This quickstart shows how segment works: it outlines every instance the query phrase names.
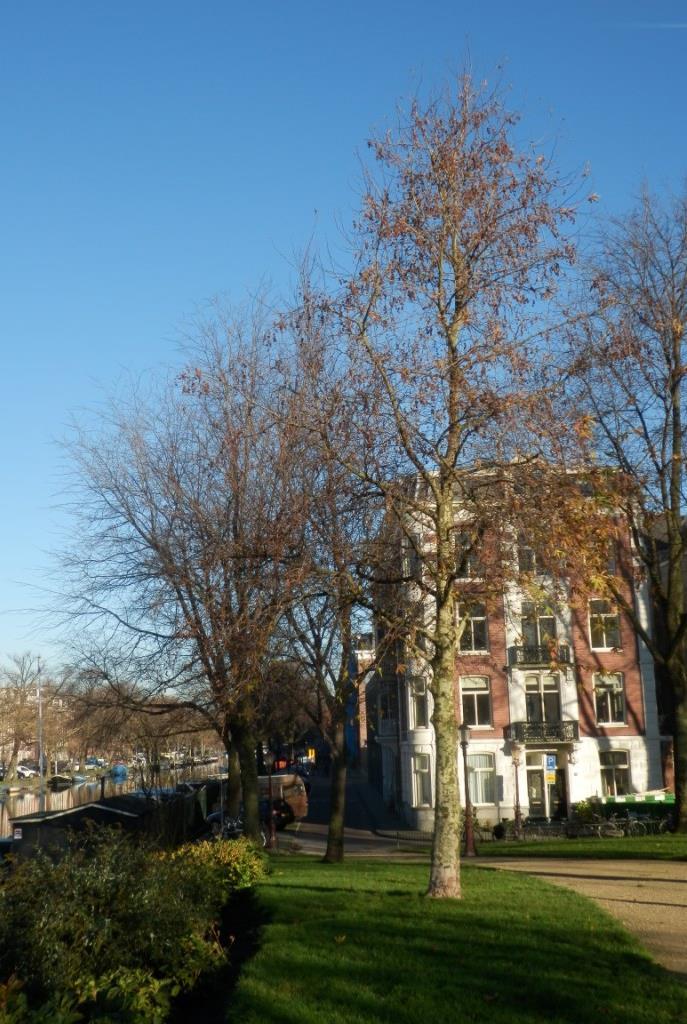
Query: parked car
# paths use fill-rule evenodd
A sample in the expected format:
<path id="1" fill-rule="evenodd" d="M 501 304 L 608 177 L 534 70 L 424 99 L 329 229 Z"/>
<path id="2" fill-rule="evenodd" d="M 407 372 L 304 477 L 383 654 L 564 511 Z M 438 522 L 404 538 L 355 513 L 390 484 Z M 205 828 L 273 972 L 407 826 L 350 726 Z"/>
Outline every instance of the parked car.
<path id="1" fill-rule="evenodd" d="M 38 776 L 38 771 L 26 765 L 18 764 L 16 770 L 17 776 L 22 779 L 34 778 Z"/>

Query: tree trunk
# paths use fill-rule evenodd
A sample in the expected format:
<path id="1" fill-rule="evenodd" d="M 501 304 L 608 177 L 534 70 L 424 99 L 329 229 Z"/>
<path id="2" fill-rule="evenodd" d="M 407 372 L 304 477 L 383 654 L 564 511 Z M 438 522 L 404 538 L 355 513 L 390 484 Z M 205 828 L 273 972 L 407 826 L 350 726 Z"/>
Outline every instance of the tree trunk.
<path id="1" fill-rule="evenodd" d="M 347 769 L 347 755 L 345 739 L 344 721 L 336 723 L 332 751 L 332 768 L 330 788 L 330 812 L 328 830 L 327 846 L 323 861 L 329 863 L 341 863 L 344 858 L 344 833 Z"/>
<path id="2" fill-rule="evenodd" d="M 431 690 L 434 700 L 433 722 L 436 754 L 435 817 L 428 896 L 438 898 L 460 898 L 460 816 L 457 765 L 458 738 L 455 688 L 456 606 L 453 576 L 455 554 L 453 535 L 453 487 L 450 480 L 443 483 L 441 497 L 437 503 L 437 535 L 436 618 Z"/>
<path id="3" fill-rule="evenodd" d="M 255 841 L 260 843 L 259 789 L 255 752 L 256 746 L 255 736 L 252 729 L 246 725 L 234 723 L 232 732 L 233 738 L 238 754 L 243 802 L 244 834 Z"/>
<path id="4" fill-rule="evenodd" d="M 227 753 L 228 759 L 227 764 L 228 768 L 227 785 L 227 816 L 234 818 L 239 817 L 241 800 L 241 770 L 238 750 L 235 744 L 230 741 L 227 747 Z"/>
<path id="5" fill-rule="evenodd" d="M 674 663 L 669 667 L 669 680 L 674 702 L 673 750 L 675 774 L 675 796 L 676 800 L 675 817 L 677 831 L 683 834 L 687 834 L 687 682 L 685 678 L 687 670 L 680 662 Z"/>
<path id="6" fill-rule="evenodd" d="M 433 664 L 434 671 L 431 689 L 434 699 L 433 723 L 435 732 L 436 768 L 435 819 L 428 896 L 441 898 L 460 898 L 460 859 L 459 848 L 460 820 L 457 763 L 458 740 L 455 701 L 455 679 L 454 644 L 451 642 L 437 649 Z"/>

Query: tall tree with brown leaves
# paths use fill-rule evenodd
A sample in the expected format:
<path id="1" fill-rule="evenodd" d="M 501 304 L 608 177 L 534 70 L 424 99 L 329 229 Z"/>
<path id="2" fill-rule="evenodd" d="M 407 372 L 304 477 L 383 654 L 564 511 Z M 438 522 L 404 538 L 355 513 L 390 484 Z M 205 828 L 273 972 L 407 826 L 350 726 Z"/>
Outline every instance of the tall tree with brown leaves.
<path id="1" fill-rule="evenodd" d="M 456 538 L 472 523 L 477 534 L 498 530 L 506 517 L 494 483 L 496 470 L 526 450 L 528 430 L 541 411 L 532 372 L 556 320 L 553 301 L 564 266 L 574 260 L 574 248 L 565 232 L 575 213 L 547 156 L 534 148 L 520 150 L 514 140 L 518 118 L 506 109 L 499 94 L 463 75 L 452 90 L 425 105 L 413 103 L 394 130 L 370 143 L 376 163 L 367 175 L 360 213 L 351 238 L 356 269 L 347 278 L 338 311 L 348 362 L 348 409 L 367 456 L 357 472 L 384 495 L 387 511 L 411 551 L 425 566 L 415 580 L 419 608 L 409 652 L 427 665 L 436 743 L 435 824 L 428 894 L 439 898 L 460 896 L 457 712 L 455 688 L 456 646 L 464 624 L 458 619 Z M 459 523 L 457 507 L 467 511 Z"/>

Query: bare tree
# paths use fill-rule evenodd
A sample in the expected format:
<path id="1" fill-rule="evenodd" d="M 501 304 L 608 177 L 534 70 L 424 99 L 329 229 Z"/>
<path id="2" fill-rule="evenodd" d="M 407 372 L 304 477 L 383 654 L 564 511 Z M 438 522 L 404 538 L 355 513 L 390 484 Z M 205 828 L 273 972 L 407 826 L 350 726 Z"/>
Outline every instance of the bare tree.
<path id="1" fill-rule="evenodd" d="M 498 469 L 526 452 L 533 426 L 540 423 L 547 397 L 537 390 L 533 372 L 549 335 L 558 324 L 553 302 L 562 270 L 575 256 L 564 230 L 575 214 L 546 155 L 533 149 L 519 152 L 513 140 L 517 118 L 505 108 L 499 96 L 464 75 L 454 90 L 422 107 L 415 102 L 394 131 L 371 142 L 377 169 L 369 174 L 352 242 L 355 264 L 337 308 L 348 362 L 346 402 L 367 459 L 350 468 L 378 489 L 410 555 L 425 566 L 415 579 L 417 602 L 424 609 L 407 641 L 410 654 L 428 666 L 436 744 L 435 826 L 428 894 L 439 897 L 459 897 L 459 818 L 455 676 L 457 642 L 464 624 L 457 616 L 456 537 L 475 524 L 477 533 L 497 532 L 504 519 L 503 494 L 494 485 Z"/>
<path id="2" fill-rule="evenodd" d="M 687 352 L 685 346 L 685 326 L 687 322 L 687 194 L 662 202 L 645 189 L 636 207 L 629 214 L 608 223 L 588 280 L 593 301 L 590 313 L 572 339 L 570 392 L 591 463 L 616 469 L 608 490 L 630 524 L 641 573 L 648 581 L 659 626 L 654 632 L 612 575 L 605 578 L 607 588 L 652 655 L 660 677 L 666 682 L 672 704 L 679 830 L 687 832 L 687 630 L 685 490 Z"/>
<path id="3" fill-rule="evenodd" d="M 65 669 L 55 672 L 48 670 L 40 657 L 27 652 L 21 655 L 12 655 L 6 664 L 0 667 L 0 760 L 6 764 L 6 779 L 15 779 L 19 753 L 28 746 L 38 753 L 40 741 L 46 767 L 55 761 L 60 753 L 66 752 L 74 731 L 71 705 L 68 697 L 72 671 Z"/>
<path id="4" fill-rule="evenodd" d="M 265 332 L 260 322 L 235 319 L 206 325 L 189 370 L 157 399 L 115 405 L 95 434 L 81 431 L 72 449 L 79 473 L 76 513 L 80 539 L 64 561 L 71 578 L 69 611 L 78 628 L 82 650 L 121 703 L 158 714 L 186 707 L 195 711 L 217 732 L 228 751 L 238 753 L 248 833 L 258 834 L 256 702 L 263 662 L 300 560 L 300 500 L 294 492 L 293 451 L 273 410 L 274 400 L 264 358 Z"/>
<path id="5" fill-rule="evenodd" d="M 5 779 L 10 780 L 16 779 L 16 769 L 21 749 L 29 745 L 34 746 L 37 739 L 37 711 L 38 707 L 37 690 L 41 669 L 40 658 L 28 653 L 11 657 L 0 673 L 0 719 L 2 723 L 2 759 L 5 763 Z"/>
<path id="6" fill-rule="evenodd" d="M 370 660 L 360 664 L 356 656 L 360 632 L 371 629 L 373 567 L 370 563 L 371 536 L 378 513 L 378 503 L 370 501 L 363 488 L 355 484 L 338 464 L 324 458 L 311 493 L 306 534 L 307 573 L 293 603 L 286 609 L 281 629 L 286 650 L 308 686 L 308 710 L 313 723 L 325 739 L 331 755 L 331 796 L 327 847 L 324 859 L 329 863 L 343 860 L 346 786 L 349 757 L 346 736 L 346 724 L 357 715 L 357 698 L 361 682 L 374 665 Z"/>

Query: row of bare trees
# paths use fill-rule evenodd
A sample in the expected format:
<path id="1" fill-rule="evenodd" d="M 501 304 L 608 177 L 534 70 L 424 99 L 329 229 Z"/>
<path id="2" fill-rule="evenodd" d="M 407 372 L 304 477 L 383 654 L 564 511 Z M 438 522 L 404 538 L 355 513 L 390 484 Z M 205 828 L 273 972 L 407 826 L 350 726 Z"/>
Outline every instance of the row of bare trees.
<path id="1" fill-rule="evenodd" d="M 200 325 L 184 373 L 156 390 L 116 400 L 96 426 L 75 437 L 77 539 L 63 562 L 69 581 L 66 607 L 81 660 L 122 707 L 189 708 L 217 733 L 240 772 L 248 832 L 259 828 L 255 746 L 266 735 L 270 687 L 288 688 L 330 744 L 334 766 L 328 860 L 342 857 L 346 713 L 364 670 L 354 660 L 356 635 L 382 623 L 378 661 L 390 651 L 423 664 L 433 699 L 436 746 L 435 828 L 429 894 L 459 896 L 456 654 L 463 623 L 456 588 L 464 559 L 489 536 L 484 586 L 499 589 L 518 569 L 502 553 L 521 528 L 535 538 L 541 560 L 594 579 L 595 587 L 628 604 L 606 570 L 606 547 L 618 511 L 630 517 L 641 572 L 648 574 L 665 629 L 650 631 L 629 606 L 639 633 L 665 671 L 675 700 L 679 806 L 684 820 L 685 709 L 682 358 L 687 249 L 684 201 L 662 214 L 649 198 L 607 238 L 578 298 L 569 284 L 576 258 L 575 219 L 586 198 L 559 178 L 546 152 L 516 145 L 517 122 L 499 95 L 466 76 L 434 101 L 402 112 L 397 127 L 371 144 L 372 156 L 343 271 L 305 262 L 295 300 L 276 311 L 263 304 Z"/>
<path id="2" fill-rule="evenodd" d="M 92 679 L 85 678 L 71 667 L 52 671 L 39 656 L 28 653 L 9 657 L 0 667 L 0 757 L 5 781 L 10 782 L 17 778 L 17 768 L 23 758 L 37 762 L 42 747 L 45 771 L 57 771 L 60 760 L 83 766 L 87 755 L 130 756 L 134 752 L 142 753 L 149 764 L 160 760 L 161 752 L 182 747 L 199 750 L 204 746 L 213 750 L 218 746 L 216 735 L 184 708 L 169 711 L 169 701 L 165 703 L 166 713 L 156 715 L 152 706 L 144 712 L 132 710 L 102 698 Z"/>

